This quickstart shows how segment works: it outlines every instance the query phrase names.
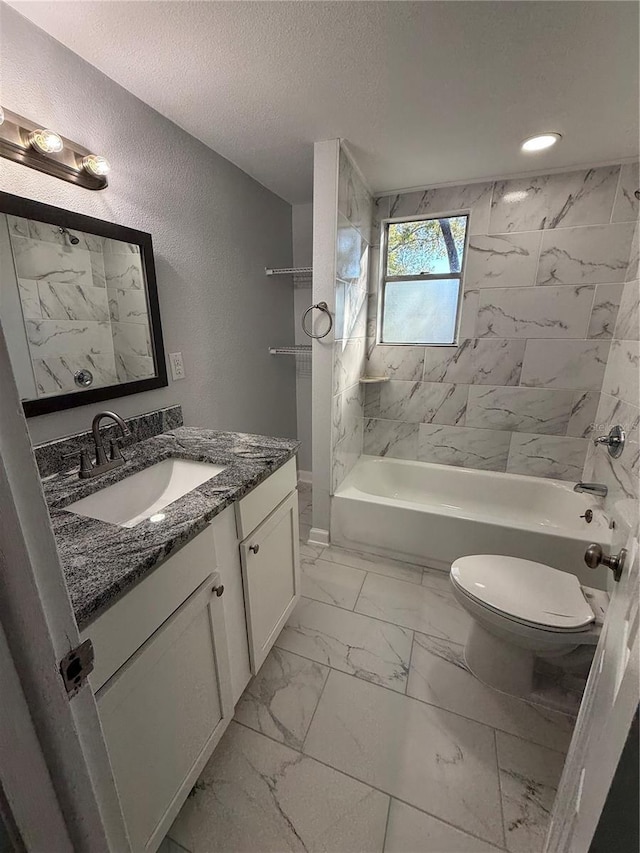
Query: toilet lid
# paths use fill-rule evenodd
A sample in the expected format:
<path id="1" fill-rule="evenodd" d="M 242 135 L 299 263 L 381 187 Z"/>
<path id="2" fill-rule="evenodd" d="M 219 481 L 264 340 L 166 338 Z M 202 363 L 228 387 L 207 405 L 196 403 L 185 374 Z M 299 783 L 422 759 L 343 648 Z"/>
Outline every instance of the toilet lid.
<path id="1" fill-rule="evenodd" d="M 498 555 L 477 555 L 456 559 L 451 568 L 452 581 L 467 595 L 515 620 L 555 629 L 577 629 L 592 623 L 595 617 L 584 596 L 576 576 L 533 561 Z"/>

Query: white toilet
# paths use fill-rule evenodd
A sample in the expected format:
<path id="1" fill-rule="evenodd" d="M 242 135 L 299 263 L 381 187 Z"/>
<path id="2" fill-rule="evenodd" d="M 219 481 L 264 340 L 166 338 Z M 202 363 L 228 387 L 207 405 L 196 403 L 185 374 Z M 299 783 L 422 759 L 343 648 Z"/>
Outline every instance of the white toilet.
<path id="1" fill-rule="evenodd" d="M 477 555 L 459 558 L 452 564 L 450 577 L 455 597 L 474 620 L 465 647 L 465 661 L 471 672 L 482 681 L 499 690 L 524 698 L 532 694 L 534 657 L 562 657 L 582 645 L 597 645 L 608 598 L 606 593 L 581 586 L 576 576 L 532 561 L 501 555 Z"/>

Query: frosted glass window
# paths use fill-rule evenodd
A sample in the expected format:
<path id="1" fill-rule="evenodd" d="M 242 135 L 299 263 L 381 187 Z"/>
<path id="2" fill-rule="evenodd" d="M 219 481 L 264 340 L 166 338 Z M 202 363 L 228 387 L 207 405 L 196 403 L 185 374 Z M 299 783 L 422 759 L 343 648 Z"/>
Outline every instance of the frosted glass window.
<path id="1" fill-rule="evenodd" d="M 379 342 L 385 344 L 450 345 L 456 343 L 456 338 L 461 301 L 468 218 L 467 213 L 453 216 L 385 223 L 381 310 L 382 316 Z"/>

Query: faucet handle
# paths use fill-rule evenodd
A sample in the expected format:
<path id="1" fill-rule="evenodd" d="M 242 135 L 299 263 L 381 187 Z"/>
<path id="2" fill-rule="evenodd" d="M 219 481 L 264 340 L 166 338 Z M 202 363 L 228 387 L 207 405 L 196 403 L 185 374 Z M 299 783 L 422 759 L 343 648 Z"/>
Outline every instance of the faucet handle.
<path id="1" fill-rule="evenodd" d="M 603 445 L 607 447 L 609 454 L 612 458 L 619 458 L 623 451 L 626 439 L 625 430 L 619 425 L 615 425 L 606 436 L 599 436 L 593 439 L 594 446 Z"/>
<path id="2" fill-rule="evenodd" d="M 126 461 L 127 457 L 122 453 L 120 445 L 124 440 L 124 436 L 123 436 L 110 439 L 110 452 L 109 457 L 111 461 L 120 460 Z"/>
<path id="3" fill-rule="evenodd" d="M 84 448 L 62 455 L 62 459 L 75 458 L 79 457 L 80 461 L 79 478 L 86 478 L 90 473 L 93 467 L 90 457 L 88 449 Z"/>

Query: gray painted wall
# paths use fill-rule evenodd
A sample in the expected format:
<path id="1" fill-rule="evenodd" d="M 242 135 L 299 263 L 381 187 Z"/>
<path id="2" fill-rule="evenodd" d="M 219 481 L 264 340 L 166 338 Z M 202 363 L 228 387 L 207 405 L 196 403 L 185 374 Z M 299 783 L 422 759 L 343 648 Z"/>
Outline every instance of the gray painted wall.
<path id="1" fill-rule="evenodd" d="M 295 366 L 292 359 L 269 357 L 268 345 L 293 343 L 293 293 L 290 285 L 275 284 L 264 276 L 264 268 L 292 265 L 291 206 L 139 100 L 8 7 L 0 4 L 2 106 L 39 122 L 107 157 L 112 165 L 109 188 L 101 192 L 89 191 L 0 159 L 0 186 L 4 191 L 149 232 L 153 236 L 166 352 L 182 351 L 187 378 L 163 389 L 116 399 L 111 404 L 123 417 L 173 403 L 182 403 L 186 425 L 296 436 Z M 29 419 L 29 427 L 34 443 L 86 428 L 95 412 L 108 407 L 102 403 Z"/>

